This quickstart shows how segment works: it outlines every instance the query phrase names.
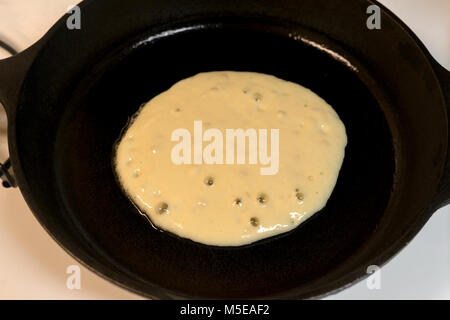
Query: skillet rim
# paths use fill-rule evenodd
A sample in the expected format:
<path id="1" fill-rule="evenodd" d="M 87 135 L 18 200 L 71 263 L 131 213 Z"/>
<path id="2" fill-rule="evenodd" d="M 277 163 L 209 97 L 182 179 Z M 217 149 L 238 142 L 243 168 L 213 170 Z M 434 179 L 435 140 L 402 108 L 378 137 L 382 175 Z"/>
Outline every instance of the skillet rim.
<path id="1" fill-rule="evenodd" d="M 14 115 L 8 119 L 9 124 L 8 135 L 8 139 L 13 166 L 16 170 L 16 175 L 21 192 L 36 219 L 52 238 L 68 253 L 78 262 L 83 265 L 96 274 L 121 287 L 138 294 L 156 299 L 166 295 L 169 297 L 173 294 L 176 298 L 178 294 L 166 288 L 161 288 L 156 286 L 156 290 L 163 294 L 157 297 L 141 291 L 135 287 L 130 286 L 116 280 L 111 276 L 97 270 L 88 263 L 83 261 L 88 260 L 84 254 L 80 255 L 84 257 L 79 259 L 74 249 L 69 250 L 63 243 L 63 241 L 56 237 L 42 221 L 36 213 L 41 211 L 35 202 L 27 180 L 22 169 L 21 162 L 16 142 L 15 125 L 15 120 L 16 112 L 13 112 Z M 377 263 L 381 266 L 388 262 L 406 246 L 412 238 L 416 235 L 431 216 L 435 208 L 427 207 L 415 223 L 413 227 L 408 230 L 405 229 L 405 233 L 394 242 L 390 247 L 377 257 L 377 261 L 382 261 L 382 263 Z M 353 276 L 362 273 L 357 270 L 324 286 L 311 292 L 310 298 L 322 298 L 338 292 L 364 279 L 369 274 L 364 274 L 361 276 Z M 435 80 L 439 83 L 436 73 L 431 63 L 434 59 L 421 41 L 417 37 L 402 21 L 384 6 L 375 1 L 369 0 L 358 0 L 378 5 L 385 14 L 389 15 L 392 21 L 399 25 L 406 36 L 409 36 L 418 47 L 426 59 L 429 68 L 433 73 Z M 43 38 L 36 43 L 33 47 L 39 51 L 45 46 L 47 42 L 51 41 L 53 33 L 65 24 L 66 14 L 57 22 Z M 442 87 L 439 87 L 444 112 L 447 114 L 447 110 Z M 441 182 L 443 179 L 443 174 L 446 158 L 441 160 L 440 177 Z M 87 6 L 93 0 L 87 0 L 78 5 L 81 7 Z M 448 134 L 448 118 L 445 118 L 446 128 Z M 445 147 L 444 157 L 448 152 L 448 144 Z M 344 279 L 353 279 L 348 282 Z M 324 288 L 331 288 L 327 290 L 321 290 Z M 36 57 L 40 56 L 37 52 Z M 34 66 L 32 65 L 29 70 Z"/>

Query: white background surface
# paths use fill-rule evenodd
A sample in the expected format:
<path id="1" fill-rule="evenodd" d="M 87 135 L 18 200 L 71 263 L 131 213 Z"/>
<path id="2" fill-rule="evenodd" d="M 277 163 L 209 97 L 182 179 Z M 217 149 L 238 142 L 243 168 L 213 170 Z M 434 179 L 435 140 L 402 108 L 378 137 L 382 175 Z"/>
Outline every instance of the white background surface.
<path id="1" fill-rule="evenodd" d="M 37 222 L 23 200 L 19 190 L 4 190 L 0 189 L 0 299 L 135 299 L 139 297 L 109 283 L 82 267 L 82 290 L 70 290 L 66 288 L 66 267 L 79 264 L 58 247 Z M 365 280 L 328 299 L 450 299 L 450 206 L 437 211 L 416 238 L 398 255 L 381 269 L 381 290 L 368 290 Z M 21 50 L 27 47 L 42 36 L 48 29 L 66 10 L 69 5 L 76 4 L 76 0 L 0 0 L 0 38 Z M 419 37 L 437 60 L 450 70 L 450 0 L 382 0 L 381 2 L 401 18 Z M 6 149 L 4 136 L 0 136 L 0 161 L 4 160 Z M 0 51 L 0 58 L 5 57 L 4 53 Z"/>

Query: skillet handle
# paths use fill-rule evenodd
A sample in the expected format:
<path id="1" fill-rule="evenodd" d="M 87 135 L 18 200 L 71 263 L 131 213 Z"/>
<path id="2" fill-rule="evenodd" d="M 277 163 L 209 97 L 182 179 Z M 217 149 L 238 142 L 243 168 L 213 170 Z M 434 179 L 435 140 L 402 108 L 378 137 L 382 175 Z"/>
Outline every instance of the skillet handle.
<path id="1" fill-rule="evenodd" d="M 443 67 L 435 60 L 431 57 L 431 62 L 437 76 L 439 80 L 447 108 L 447 115 L 449 118 L 448 122 L 449 124 L 449 139 L 448 137 L 449 144 L 447 154 L 447 159 L 442 177 L 436 195 L 431 203 L 431 207 L 434 211 L 450 203 L 450 72 Z"/>
<path id="2" fill-rule="evenodd" d="M 4 107 L 7 116 L 8 122 L 13 121 L 15 113 L 18 103 L 18 99 L 21 87 L 28 70 L 41 46 L 42 42 L 41 40 L 26 50 L 16 55 L 16 51 L 8 46 L 1 46 L 14 55 L 12 57 L 0 60 L 0 104 Z M 10 159 L 7 159 L 4 163 L 0 162 L 0 181 L 2 186 L 6 188 L 13 187 L 17 187 Z M 2 161 L 6 159 L 0 159 Z"/>
<path id="3" fill-rule="evenodd" d="M 0 179 L 2 180 L 2 184 L 3 188 L 16 187 L 16 185 L 13 173 L 11 171 L 11 165 L 9 157 L 4 163 L 0 163 Z M 17 51 L 12 47 L 6 43 L 0 40 L 0 47 L 2 48 L 8 52 L 13 56 L 17 54 Z M 2 107 L 4 106 L 0 104 Z M 3 159 L 0 159 L 1 160 L 3 161 Z"/>
<path id="4" fill-rule="evenodd" d="M 17 106 L 18 98 L 21 86 L 28 70 L 29 69 L 40 46 L 36 43 L 36 44 L 18 54 L 0 61 L 0 101 L 3 105 L 9 118 L 15 110 Z"/>

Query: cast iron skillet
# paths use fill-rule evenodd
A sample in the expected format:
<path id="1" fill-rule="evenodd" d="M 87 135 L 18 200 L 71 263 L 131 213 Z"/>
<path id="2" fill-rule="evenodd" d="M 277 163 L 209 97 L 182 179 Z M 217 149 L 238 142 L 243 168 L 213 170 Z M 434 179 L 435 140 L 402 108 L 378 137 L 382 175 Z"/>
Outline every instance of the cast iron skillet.
<path id="1" fill-rule="evenodd" d="M 368 265 L 382 265 L 406 245 L 435 211 L 450 200 L 450 171 L 447 158 L 449 138 L 447 108 L 450 104 L 450 74 L 435 62 L 422 44 L 406 26 L 382 6 L 381 30 L 366 29 L 366 8 L 374 2 L 365 0 L 343 1 L 318 0 L 248 1 L 174 0 L 146 1 L 95 0 L 82 2 L 82 30 L 67 30 L 64 16 L 44 38 L 23 53 L 0 62 L 0 96 L 8 114 L 10 155 L 17 183 L 38 220 L 60 245 L 81 262 L 105 278 L 142 295 L 154 298 L 306 298 L 323 296 L 348 286 L 365 276 Z M 217 247 L 198 244 L 152 228 L 121 191 L 115 180 L 111 163 L 113 145 L 127 121 L 140 105 L 181 79 L 203 71 L 241 70 L 267 73 L 308 87 L 324 98 L 336 109 L 346 126 L 349 142 L 337 185 L 325 209 L 292 232 L 242 247 Z"/>

